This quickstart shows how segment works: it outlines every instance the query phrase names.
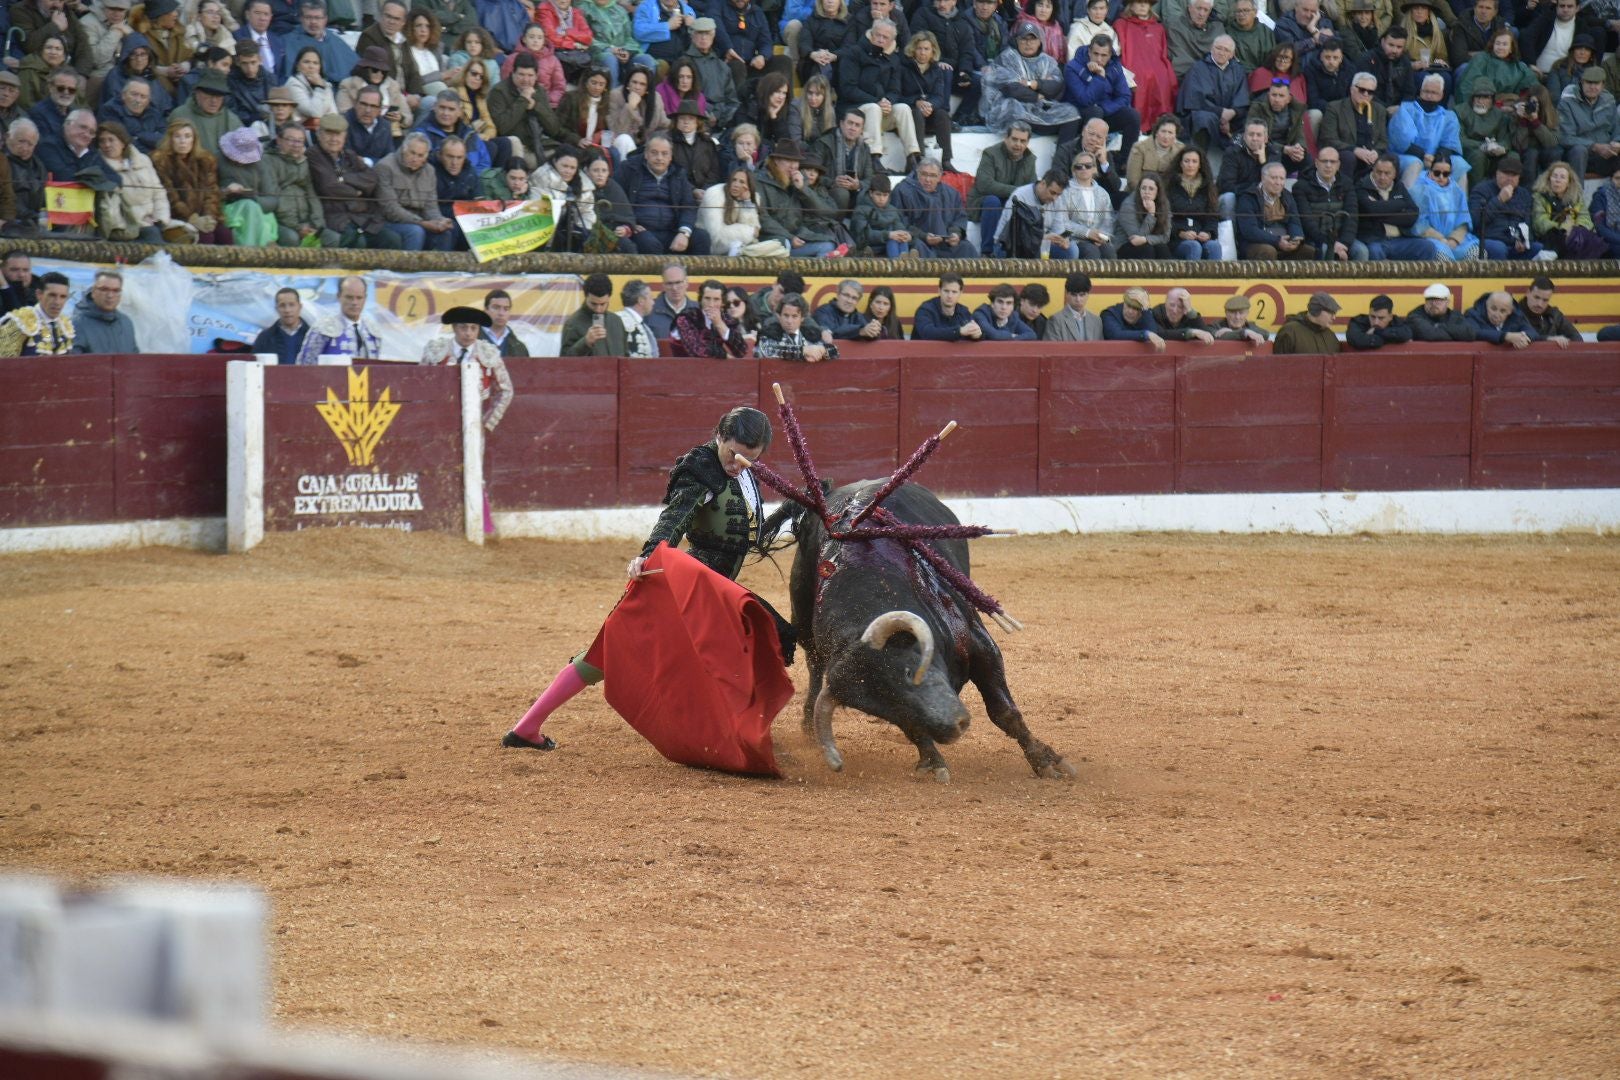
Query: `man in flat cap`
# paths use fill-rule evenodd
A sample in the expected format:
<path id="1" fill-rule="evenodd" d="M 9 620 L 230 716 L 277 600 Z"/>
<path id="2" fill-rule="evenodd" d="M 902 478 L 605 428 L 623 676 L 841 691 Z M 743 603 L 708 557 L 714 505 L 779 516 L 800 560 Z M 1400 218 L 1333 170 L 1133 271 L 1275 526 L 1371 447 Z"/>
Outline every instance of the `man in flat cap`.
<path id="1" fill-rule="evenodd" d="M 486 432 L 493 432 L 513 399 L 513 387 L 507 368 L 496 346 L 480 337 L 481 331 L 492 324 L 489 315 L 480 309 L 469 306 L 456 306 L 447 310 L 441 318 L 442 324 L 450 329 L 450 333 L 435 336 L 425 345 L 420 361 L 422 365 L 457 365 L 475 362 L 483 368 L 481 398 L 484 403 L 483 426 Z"/>
<path id="2" fill-rule="evenodd" d="M 1273 346 L 1273 354 L 1336 354 L 1341 351 L 1341 344 L 1333 329 L 1333 323 L 1341 305 L 1327 292 L 1317 292 L 1310 297 L 1306 311 L 1289 317 L 1279 331 Z"/>
<path id="3" fill-rule="evenodd" d="M 1269 340 L 1269 334 L 1264 330 L 1250 323 L 1249 318 L 1251 303 L 1248 297 L 1239 295 L 1228 298 L 1224 306 L 1224 320 L 1214 334 L 1216 340 L 1244 341 L 1253 344 L 1259 344 Z"/>
<path id="4" fill-rule="evenodd" d="M 1565 149 L 1565 157 L 1579 183 L 1590 172 L 1606 178 L 1620 168 L 1620 129 L 1615 98 L 1605 88 L 1604 68 L 1593 66 L 1584 69 L 1577 93 L 1563 93 L 1558 102 L 1560 142 Z"/>

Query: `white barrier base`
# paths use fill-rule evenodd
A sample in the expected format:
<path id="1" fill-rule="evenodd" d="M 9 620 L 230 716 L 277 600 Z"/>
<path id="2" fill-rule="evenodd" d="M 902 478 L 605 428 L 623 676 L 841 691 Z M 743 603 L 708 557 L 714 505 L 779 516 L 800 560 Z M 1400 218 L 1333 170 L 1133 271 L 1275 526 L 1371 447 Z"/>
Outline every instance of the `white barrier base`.
<path id="1" fill-rule="evenodd" d="M 1603 534 L 1620 533 L 1620 489 L 1492 490 L 1355 493 L 1196 494 L 946 499 L 961 521 L 1028 534 L 1150 532 L 1242 533 L 1284 533 L 1327 536 L 1362 533 L 1493 534 L 1535 534 L 1573 531 Z M 644 540 L 659 507 L 495 513 L 497 537 L 573 540 Z"/>
<path id="2" fill-rule="evenodd" d="M 0 554 L 53 551 L 89 551 L 123 549 L 153 546 L 167 546 L 223 552 L 226 540 L 226 521 L 221 517 L 197 519 L 163 519 L 88 525 L 49 526 L 0 529 Z"/>

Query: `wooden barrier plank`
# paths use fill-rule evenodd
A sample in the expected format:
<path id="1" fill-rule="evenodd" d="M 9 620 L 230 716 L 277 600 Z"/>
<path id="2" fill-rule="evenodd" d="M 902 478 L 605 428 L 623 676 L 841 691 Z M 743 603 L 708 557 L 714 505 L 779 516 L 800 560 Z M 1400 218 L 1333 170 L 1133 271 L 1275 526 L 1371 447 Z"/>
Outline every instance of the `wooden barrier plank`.
<path id="1" fill-rule="evenodd" d="M 1479 488 L 1503 488 L 1516 489 L 1614 487 L 1620 477 L 1620 453 L 1605 454 L 1531 455 L 1494 454 L 1486 457 L 1472 475 L 1472 486 Z"/>
<path id="2" fill-rule="evenodd" d="M 1189 427 L 1182 431 L 1181 450 L 1183 463 L 1272 463 L 1281 460 L 1300 461 L 1319 460 L 1321 428 L 1313 424 Z"/>
<path id="3" fill-rule="evenodd" d="M 1179 413 L 1181 422 L 1188 427 L 1237 425 L 1247 427 L 1319 423 L 1322 415 L 1322 390 L 1319 382 L 1311 385 L 1277 387 L 1267 390 L 1245 389 L 1185 389 L 1180 398 Z"/>
<path id="4" fill-rule="evenodd" d="M 113 357 L 115 385 L 118 391 L 132 397 L 186 398 L 216 396 L 223 398 L 225 393 L 226 366 L 229 361 L 243 358 L 224 355 L 146 355 Z"/>
<path id="5" fill-rule="evenodd" d="M 619 401 L 618 362 L 615 358 L 515 358 L 507 363 L 514 387 L 514 398 L 496 431 L 487 437 L 485 460 L 486 490 L 492 505 L 501 509 L 611 506 L 619 503 Z"/>
<path id="6" fill-rule="evenodd" d="M 1324 396 L 1322 485 L 1329 490 L 1457 489 L 1467 487 L 1470 470 L 1473 352 L 1391 357 L 1380 353 L 1348 353 L 1328 358 L 1324 365 Z"/>
<path id="7" fill-rule="evenodd" d="M 1385 350 L 1366 352 L 1345 352 L 1329 358 L 1327 364 L 1335 385 L 1341 387 L 1408 387 L 1470 385 L 1472 377 L 1475 348 L 1452 346 L 1457 352 L 1415 354 L 1404 352 L 1392 354 Z"/>
<path id="8" fill-rule="evenodd" d="M 1471 388 L 1466 380 L 1452 385 L 1402 386 L 1398 385 L 1339 387 L 1329 385 L 1328 413 L 1338 423 L 1349 425 L 1416 425 L 1468 423 Z"/>
<path id="9" fill-rule="evenodd" d="M 1190 493 L 1214 493 L 1312 491 L 1320 489 L 1321 468 L 1319 459 L 1299 460 L 1224 462 L 1183 462 L 1178 473 L 1179 490 Z"/>
<path id="10" fill-rule="evenodd" d="M 1502 387 L 1604 387 L 1612 389 L 1620 385 L 1620 355 L 1610 348 L 1561 350 L 1551 345 L 1536 345 L 1521 351 L 1502 351 L 1496 346 L 1480 345 L 1479 382 L 1487 389 Z"/>
<path id="11" fill-rule="evenodd" d="M 1486 388 L 1486 409 L 1484 421 L 1487 430 L 1513 425 L 1566 426 L 1597 425 L 1607 427 L 1620 427 L 1620 388 L 1572 387 L 1515 387 Z"/>
<path id="12" fill-rule="evenodd" d="M 1176 444 L 1175 361 L 1172 357 L 1135 355 L 1106 357 L 1072 354 L 1049 357 L 1042 362 L 1039 410 L 1040 449 L 1039 492 L 1046 495 L 1143 493 L 1174 490 Z"/>
<path id="13" fill-rule="evenodd" d="M 26 357 L 0 358 L 0 400 L 15 404 L 77 400 L 111 400 L 113 362 L 109 356 L 70 356 L 48 358 Z"/>
<path id="14" fill-rule="evenodd" d="M 1324 481 L 1326 490 L 1379 491 L 1453 490 L 1467 488 L 1470 474 L 1469 458 L 1465 452 L 1459 455 L 1441 456 L 1339 453 L 1331 461 L 1331 472 Z"/>
<path id="15" fill-rule="evenodd" d="M 1471 427 L 1465 420 L 1456 423 L 1411 424 L 1407 423 L 1335 425 L 1330 428 L 1326 441 L 1329 459 L 1335 454 L 1370 456 L 1409 457 L 1468 457 L 1471 439 Z M 1328 483 L 1331 488 L 1339 485 Z"/>
<path id="16" fill-rule="evenodd" d="M 93 483 L 74 484 L 66 483 L 15 484 L 0 483 L 0 521 L 8 528 L 21 527 L 100 523 L 114 520 L 115 489 L 109 471 L 104 481 Z"/>
<path id="17" fill-rule="evenodd" d="M 980 346 L 970 355 L 947 365 L 933 359 L 907 358 L 902 365 L 898 459 L 903 462 L 925 439 L 938 433 L 949 421 L 956 420 L 960 426 L 919 477 L 920 482 L 943 495 L 976 493 L 1005 496 L 1033 495 L 1039 493 L 1041 358 L 1027 354 L 990 353 L 991 346 Z"/>
<path id="18" fill-rule="evenodd" d="M 0 399 L 0 444 L 17 447 L 30 446 L 37 447 L 86 442 L 100 443 L 109 441 L 112 436 L 112 415 L 109 398 L 69 398 L 64 400 L 17 402 Z"/>
<path id="19" fill-rule="evenodd" d="M 619 498 L 623 504 L 635 505 L 659 502 L 666 488 L 669 469 L 679 457 L 706 439 L 724 412 L 739 405 L 759 406 L 758 365 L 751 361 L 722 361 L 682 358 L 619 360 L 620 409 Z"/>
<path id="20" fill-rule="evenodd" d="M 1117 392 L 1135 390 L 1173 392 L 1176 379 L 1175 358 L 1168 355 L 1128 355 L 1106 356 L 1079 354 L 1066 354 L 1053 357 L 1043 367 L 1047 388 L 1051 391 L 1096 391 Z"/>
<path id="21" fill-rule="evenodd" d="M 43 486 L 112 483 L 111 443 L 85 443 L 81 444 L 37 447 L 0 447 L 0 485 Z"/>
<path id="22" fill-rule="evenodd" d="M 1322 484 L 1324 358 L 1313 356 L 1183 356 L 1177 361 L 1178 490 L 1202 492 L 1318 490 Z"/>

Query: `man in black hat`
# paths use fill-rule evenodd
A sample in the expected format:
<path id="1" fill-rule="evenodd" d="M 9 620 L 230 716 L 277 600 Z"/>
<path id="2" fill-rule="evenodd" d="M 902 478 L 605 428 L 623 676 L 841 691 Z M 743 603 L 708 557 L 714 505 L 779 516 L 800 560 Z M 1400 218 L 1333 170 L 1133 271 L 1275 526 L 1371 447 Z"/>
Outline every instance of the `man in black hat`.
<path id="1" fill-rule="evenodd" d="M 424 365 L 459 365 L 476 361 L 482 368 L 481 398 L 485 404 L 483 424 L 485 432 L 493 432 L 513 399 L 513 387 L 507 368 L 497 348 L 480 337 L 481 331 L 491 325 L 490 317 L 482 310 L 468 306 L 456 306 L 447 310 L 441 318 L 442 325 L 450 327 L 452 333 L 436 335 L 424 348 L 420 363 Z"/>
<path id="2" fill-rule="evenodd" d="M 1533 199 L 1529 186 L 1522 183 L 1523 166 L 1518 155 L 1509 153 L 1496 160 L 1493 179 L 1476 181 L 1469 193 L 1470 211 L 1476 234 L 1480 237 L 1485 256 L 1491 260 L 1533 259 L 1542 251 L 1542 245 L 1531 238 Z"/>
<path id="3" fill-rule="evenodd" d="M 780 240 L 788 245 L 791 257 L 804 258 L 832 256 L 839 246 L 836 238 L 816 212 L 816 208 L 804 192 L 799 168 L 804 153 L 794 140 L 784 140 L 774 145 L 766 160 L 763 174 L 758 178 L 757 193 L 761 239 Z"/>
<path id="4" fill-rule="evenodd" d="M 675 165 L 685 170 L 690 183 L 701 192 L 722 180 L 719 150 L 714 140 L 706 132 L 707 118 L 695 100 L 685 98 L 678 106 L 671 121 L 675 134 L 673 140 L 673 160 Z"/>
<path id="5" fill-rule="evenodd" d="M 610 314 L 614 286 L 606 273 L 593 273 L 584 282 L 584 303 L 564 324 L 561 337 L 561 356 L 625 356 L 627 343 L 623 322 Z"/>
<path id="6" fill-rule="evenodd" d="M 219 140 L 227 132 L 245 126 L 243 121 L 225 106 L 230 91 L 224 75 L 216 71 L 206 71 L 193 89 L 192 96 L 170 113 L 170 123 L 179 118 L 190 120 L 197 131 L 197 146 L 217 158 L 219 154 Z"/>
<path id="7" fill-rule="evenodd" d="M 221 47 L 215 46 L 206 46 L 191 57 L 192 70 L 181 79 L 175 97 L 177 103 L 188 100 L 197 84 L 205 74 L 211 71 L 219 73 L 227 80 L 227 97 L 229 93 L 229 77 L 233 67 L 233 55 Z"/>

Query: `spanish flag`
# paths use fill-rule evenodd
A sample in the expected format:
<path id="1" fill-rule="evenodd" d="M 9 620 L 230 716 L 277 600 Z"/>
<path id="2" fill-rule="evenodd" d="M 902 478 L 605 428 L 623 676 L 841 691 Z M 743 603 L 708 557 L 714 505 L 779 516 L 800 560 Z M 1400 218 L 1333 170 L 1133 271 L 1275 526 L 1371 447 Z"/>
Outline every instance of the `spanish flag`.
<path id="1" fill-rule="evenodd" d="M 50 226 L 82 226 L 94 224 L 95 192 L 81 183 L 47 180 L 46 203 L 48 222 Z"/>

